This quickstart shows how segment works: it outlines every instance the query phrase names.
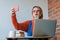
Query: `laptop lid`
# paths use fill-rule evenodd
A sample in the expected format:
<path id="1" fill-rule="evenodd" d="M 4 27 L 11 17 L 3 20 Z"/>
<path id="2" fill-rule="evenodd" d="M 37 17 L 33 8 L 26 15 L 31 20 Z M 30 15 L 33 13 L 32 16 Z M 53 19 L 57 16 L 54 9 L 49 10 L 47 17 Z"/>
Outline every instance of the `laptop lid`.
<path id="1" fill-rule="evenodd" d="M 56 28 L 56 20 L 52 20 L 42 19 L 35 19 L 34 29 L 33 36 L 45 36 L 43 35 L 50 36 L 55 36 Z"/>

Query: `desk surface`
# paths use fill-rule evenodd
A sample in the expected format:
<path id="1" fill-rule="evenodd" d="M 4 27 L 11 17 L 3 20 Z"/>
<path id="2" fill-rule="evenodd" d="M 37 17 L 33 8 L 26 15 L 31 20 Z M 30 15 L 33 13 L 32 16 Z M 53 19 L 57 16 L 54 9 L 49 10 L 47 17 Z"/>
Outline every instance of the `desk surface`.
<path id="1" fill-rule="evenodd" d="M 9 38 L 51 38 L 51 36 L 44 36 L 34 37 L 30 36 L 32 37 L 29 36 L 27 37 L 6 37 Z"/>

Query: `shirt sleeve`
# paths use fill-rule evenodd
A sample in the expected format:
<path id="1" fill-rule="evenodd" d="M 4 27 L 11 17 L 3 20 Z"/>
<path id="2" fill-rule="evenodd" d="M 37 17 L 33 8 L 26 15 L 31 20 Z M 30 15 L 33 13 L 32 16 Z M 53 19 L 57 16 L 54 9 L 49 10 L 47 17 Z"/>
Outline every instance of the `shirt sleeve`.
<path id="1" fill-rule="evenodd" d="M 30 21 L 28 20 L 21 23 L 18 23 L 16 18 L 16 14 L 15 14 L 13 15 L 12 16 L 12 22 L 14 26 L 15 29 L 18 30 L 26 31 L 27 33 L 28 26 Z"/>

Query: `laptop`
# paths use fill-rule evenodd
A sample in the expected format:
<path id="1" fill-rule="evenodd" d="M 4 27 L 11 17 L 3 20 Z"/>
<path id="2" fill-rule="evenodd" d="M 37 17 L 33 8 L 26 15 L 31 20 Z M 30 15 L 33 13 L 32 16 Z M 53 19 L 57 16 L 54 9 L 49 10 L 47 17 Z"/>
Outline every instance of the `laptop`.
<path id="1" fill-rule="evenodd" d="M 40 36 L 55 36 L 56 29 L 56 25 L 57 21 L 55 20 L 42 19 L 35 19 L 34 28 L 33 36 L 39 37 Z"/>

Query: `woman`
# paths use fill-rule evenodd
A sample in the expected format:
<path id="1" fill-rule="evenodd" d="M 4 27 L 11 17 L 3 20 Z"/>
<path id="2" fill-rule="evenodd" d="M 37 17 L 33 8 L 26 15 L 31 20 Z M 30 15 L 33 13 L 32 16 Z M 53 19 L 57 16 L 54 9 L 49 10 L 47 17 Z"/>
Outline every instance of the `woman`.
<path id="1" fill-rule="evenodd" d="M 12 11 L 12 22 L 16 30 L 20 30 L 24 31 L 28 33 L 28 36 L 32 36 L 32 34 L 34 27 L 34 19 L 42 19 L 43 18 L 43 14 L 42 10 L 39 6 L 35 6 L 32 8 L 32 12 L 33 20 L 28 20 L 21 23 L 18 23 L 16 17 L 16 12 L 13 8 Z"/>

